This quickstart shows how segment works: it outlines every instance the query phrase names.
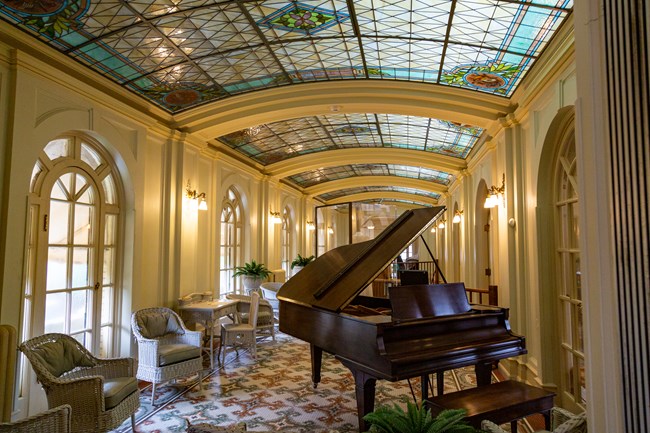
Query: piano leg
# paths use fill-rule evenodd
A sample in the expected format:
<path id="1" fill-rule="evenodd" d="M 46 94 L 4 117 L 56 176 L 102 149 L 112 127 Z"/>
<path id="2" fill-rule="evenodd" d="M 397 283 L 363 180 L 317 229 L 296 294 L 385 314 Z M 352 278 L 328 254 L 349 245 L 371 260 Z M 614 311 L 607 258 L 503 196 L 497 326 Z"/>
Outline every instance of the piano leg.
<path id="1" fill-rule="evenodd" d="M 313 387 L 316 388 L 321 379 L 322 354 L 322 348 L 316 346 L 310 343 L 311 358 L 312 368 L 312 379 Z"/>
<path id="2" fill-rule="evenodd" d="M 481 386 L 490 385 L 491 381 L 492 362 L 482 362 L 475 365 L 475 371 L 477 383 L 477 386 Z"/>
<path id="3" fill-rule="evenodd" d="M 359 428 L 359 432 L 366 432 L 368 427 L 363 419 L 364 416 L 374 410 L 376 378 L 364 372 L 353 369 L 348 366 L 354 376 L 355 382 L 355 391 L 357 404 Z"/>
<path id="4" fill-rule="evenodd" d="M 422 402 L 428 400 L 429 380 L 429 376 L 430 375 L 426 374 L 421 376 L 421 396 Z"/>

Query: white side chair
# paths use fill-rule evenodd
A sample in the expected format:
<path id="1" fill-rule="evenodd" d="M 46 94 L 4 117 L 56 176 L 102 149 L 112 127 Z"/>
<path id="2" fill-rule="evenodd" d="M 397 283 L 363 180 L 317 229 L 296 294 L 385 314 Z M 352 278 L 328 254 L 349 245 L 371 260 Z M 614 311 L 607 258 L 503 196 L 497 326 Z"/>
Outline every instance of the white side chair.
<path id="1" fill-rule="evenodd" d="M 250 297 L 251 298 L 248 315 L 248 321 L 245 323 L 228 323 L 222 324 L 221 332 L 222 352 L 222 358 L 221 365 L 224 365 L 227 347 L 233 347 L 236 351 L 239 346 L 249 347 L 254 358 L 256 358 L 256 336 L 257 326 L 256 326 L 259 308 L 260 296 L 258 292 L 253 291 Z"/>
<path id="2" fill-rule="evenodd" d="M 202 357 L 202 332 L 189 330 L 184 324 L 176 312 L 168 308 L 146 308 L 135 312 L 133 312 L 131 320 L 132 330 L 138 342 L 138 363 L 137 378 L 152 383 L 152 390 L 151 403 L 154 404 L 156 385 L 181 377 L 198 374 L 198 386 L 202 389 L 203 368 Z"/>

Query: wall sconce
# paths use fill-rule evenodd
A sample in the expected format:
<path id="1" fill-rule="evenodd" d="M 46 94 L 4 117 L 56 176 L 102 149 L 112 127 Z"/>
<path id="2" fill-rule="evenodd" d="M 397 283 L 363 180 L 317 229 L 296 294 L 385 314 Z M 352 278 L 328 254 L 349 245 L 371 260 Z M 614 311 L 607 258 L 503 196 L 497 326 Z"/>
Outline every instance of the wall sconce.
<path id="1" fill-rule="evenodd" d="M 315 229 L 315 223 L 312 221 L 306 221 L 306 227 L 308 231 L 311 231 Z"/>
<path id="2" fill-rule="evenodd" d="M 446 221 L 447 220 L 443 219 L 439 222 L 438 227 L 438 229 L 444 229 L 446 225 Z"/>
<path id="3" fill-rule="evenodd" d="M 436 233 L 436 227 L 434 227 L 436 226 L 432 227 L 430 231 L 432 232 L 430 233 Z"/>
<path id="4" fill-rule="evenodd" d="M 488 189 L 488 193 L 484 204 L 484 208 L 492 208 L 498 205 L 500 201 L 504 201 L 503 200 L 505 189 L 505 172 L 502 179 L 502 185 L 499 187 L 493 185 Z"/>
<path id="5" fill-rule="evenodd" d="M 327 231 L 329 235 L 330 233 L 330 235 L 334 234 L 334 231 L 332 227 L 330 226 L 328 226 Z"/>
<path id="6" fill-rule="evenodd" d="M 367 225 L 367 229 L 370 230 L 374 230 L 375 226 L 374 228 L 374 224 L 370 223 Z"/>
<path id="7" fill-rule="evenodd" d="M 206 192 L 199 193 L 195 190 L 191 188 L 191 184 L 189 178 L 186 188 L 185 194 L 188 199 L 198 200 L 198 202 L 193 202 L 193 205 L 198 203 L 197 209 L 201 210 L 208 210 L 206 199 Z"/>
<path id="8" fill-rule="evenodd" d="M 271 218 L 270 219 L 271 223 L 275 224 L 279 224 L 282 223 L 282 219 L 279 212 L 276 212 L 270 211 Z"/>
<path id="9" fill-rule="evenodd" d="M 455 214 L 452 220 L 452 223 L 457 224 L 461 222 L 461 217 L 463 213 L 463 211 L 461 210 L 457 210 L 456 209 Z"/>

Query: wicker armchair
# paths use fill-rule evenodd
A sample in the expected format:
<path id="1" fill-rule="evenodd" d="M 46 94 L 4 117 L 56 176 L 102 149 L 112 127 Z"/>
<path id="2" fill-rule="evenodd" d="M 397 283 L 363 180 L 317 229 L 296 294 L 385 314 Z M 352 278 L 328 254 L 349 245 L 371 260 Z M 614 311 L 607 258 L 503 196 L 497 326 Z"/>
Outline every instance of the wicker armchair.
<path id="1" fill-rule="evenodd" d="M 66 404 L 70 405 L 72 411 L 71 418 L 71 432 L 104 432 L 114 429 L 130 416 L 133 430 L 135 427 L 135 413 L 140 406 L 139 391 L 135 374 L 135 364 L 133 358 L 100 359 L 95 357 L 75 339 L 68 335 L 52 333 L 36 337 L 22 343 L 19 348 L 29 361 L 47 396 L 48 404 L 50 409 Z"/>
<path id="2" fill-rule="evenodd" d="M 202 347 L 202 332 L 189 330 L 185 325 L 177 313 L 170 309 L 161 307 L 144 309 L 134 312 L 131 319 L 132 330 L 138 344 L 138 363 L 137 378 L 152 383 L 151 403 L 154 404 L 156 385 L 181 377 L 198 374 L 198 385 L 202 390 L 203 366 L 201 351 Z"/>
<path id="3" fill-rule="evenodd" d="M 21 420 L 13 422 L 0 423 L 0 433 L 70 433 L 70 423 L 71 407 L 68 405 L 62 405 Z"/>
<path id="4" fill-rule="evenodd" d="M 268 300 L 260 298 L 257 319 L 256 335 L 270 335 L 275 342 L 275 318 L 273 308 Z M 249 317 L 249 313 L 251 302 L 251 296 L 245 295 L 228 294 L 225 298 L 239 301 L 237 305 L 237 323 L 248 323 Z"/>
<path id="5" fill-rule="evenodd" d="M 272 307 L 274 315 L 277 321 L 279 315 L 279 301 L 277 298 L 277 293 L 284 283 L 278 282 L 265 282 L 260 285 L 260 290 L 262 291 L 263 297 Z"/>

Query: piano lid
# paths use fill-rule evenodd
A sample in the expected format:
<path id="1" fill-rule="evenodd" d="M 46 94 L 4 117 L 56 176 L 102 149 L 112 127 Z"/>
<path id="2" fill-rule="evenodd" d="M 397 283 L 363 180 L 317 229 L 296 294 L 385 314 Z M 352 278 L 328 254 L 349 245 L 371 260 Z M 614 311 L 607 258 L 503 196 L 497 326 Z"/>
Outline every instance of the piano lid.
<path id="1" fill-rule="evenodd" d="M 426 230 L 446 208 L 442 206 L 427 208 L 420 208 L 406 211 L 401 215 L 374 239 L 367 241 L 335 248 L 318 257 L 284 284 L 277 294 L 279 300 L 307 305 L 338 313 L 344 308 L 394 260 L 411 243 Z"/>

